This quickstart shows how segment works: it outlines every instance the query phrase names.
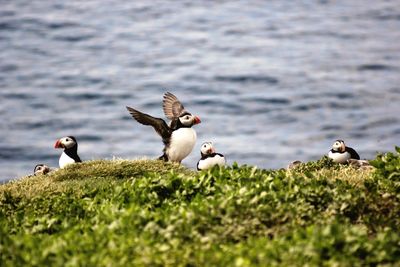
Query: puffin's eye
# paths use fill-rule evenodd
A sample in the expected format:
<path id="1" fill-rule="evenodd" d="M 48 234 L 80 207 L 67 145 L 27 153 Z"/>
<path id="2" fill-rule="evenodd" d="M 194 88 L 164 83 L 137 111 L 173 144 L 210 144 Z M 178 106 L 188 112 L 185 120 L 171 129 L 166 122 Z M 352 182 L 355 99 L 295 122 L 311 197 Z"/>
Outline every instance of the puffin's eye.
<path id="1" fill-rule="evenodd" d="M 67 138 L 66 141 L 69 142 L 70 140 L 71 139 Z"/>
<path id="2" fill-rule="evenodd" d="M 185 119 L 188 120 L 189 118 L 188 114 L 186 117 L 185 115 Z"/>

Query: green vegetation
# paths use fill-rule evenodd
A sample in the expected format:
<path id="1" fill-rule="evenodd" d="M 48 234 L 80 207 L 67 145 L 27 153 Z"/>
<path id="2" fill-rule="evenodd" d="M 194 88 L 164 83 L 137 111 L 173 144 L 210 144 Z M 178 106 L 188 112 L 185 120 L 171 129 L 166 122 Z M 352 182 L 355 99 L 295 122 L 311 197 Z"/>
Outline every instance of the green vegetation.
<path id="1" fill-rule="evenodd" d="M 400 149 L 396 148 L 397 152 L 379 156 L 372 162 L 376 170 L 361 170 L 334 164 L 326 158 L 301 165 L 291 170 L 262 170 L 255 167 L 234 165 L 227 168 L 217 168 L 197 173 L 176 165 L 147 160 L 129 161 L 94 161 L 77 164 L 44 176 L 28 177 L 0 186 L 0 266 L 355 266 L 400 266 Z"/>

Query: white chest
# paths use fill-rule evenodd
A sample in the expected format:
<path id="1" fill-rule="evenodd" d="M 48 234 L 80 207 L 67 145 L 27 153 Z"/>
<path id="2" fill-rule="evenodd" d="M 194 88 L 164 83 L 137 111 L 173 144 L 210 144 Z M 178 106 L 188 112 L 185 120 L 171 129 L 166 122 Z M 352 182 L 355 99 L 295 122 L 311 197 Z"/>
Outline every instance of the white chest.
<path id="1" fill-rule="evenodd" d="M 350 160 L 350 153 L 346 152 L 342 153 L 332 153 L 332 151 L 329 151 L 328 156 L 329 158 L 333 159 L 334 162 L 339 163 L 346 163 L 349 158 Z"/>
<path id="2" fill-rule="evenodd" d="M 180 162 L 187 156 L 191 153 L 195 144 L 197 136 L 195 131 L 191 128 L 180 128 L 172 133 L 169 148 L 167 148 L 166 153 L 170 161 L 176 162 Z"/>
<path id="3" fill-rule="evenodd" d="M 61 155 L 61 156 L 59 160 L 59 167 L 62 168 L 63 168 L 68 165 L 71 164 L 75 163 L 75 160 L 70 157 L 64 152 Z"/>
<path id="4" fill-rule="evenodd" d="M 216 165 L 223 166 L 227 163 L 226 162 L 225 157 L 218 155 L 213 156 L 215 157 L 209 157 L 205 159 L 199 161 L 197 166 L 199 170 L 205 170 L 210 168 Z"/>

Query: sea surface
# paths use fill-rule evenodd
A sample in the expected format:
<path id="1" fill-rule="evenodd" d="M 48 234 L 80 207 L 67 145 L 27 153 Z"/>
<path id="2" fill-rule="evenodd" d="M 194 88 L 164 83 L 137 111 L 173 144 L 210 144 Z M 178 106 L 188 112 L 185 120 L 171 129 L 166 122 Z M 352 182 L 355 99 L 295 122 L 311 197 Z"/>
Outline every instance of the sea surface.
<path id="1" fill-rule="evenodd" d="M 328 152 L 335 139 L 343 139 L 365 159 L 374 158 L 377 152 L 393 151 L 395 145 L 400 145 L 400 1 L 219 1 L 132 1 L 118 0 L 96 1 L 64 1 L 42 0 L 38 1 L 2 0 L 0 10 L 0 182 L 30 174 L 38 162 L 57 168 L 61 150 L 53 149 L 57 138 L 73 134 L 78 140 L 80 157 L 84 160 L 121 158 L 155 158 L 161 155 L 163 146 L 161 140 L 151 127 L 141 125 L 131 118 L 125 107 L 129 105 L 154 116 L 164 118 L 161 105 L 163 94 L 169 91 L 179 97 L 186 109 L 201 118 L 202 123 L 195 126 L 198 137 L 194 150 L 182 163 L 194 169 L 200 156 L 200 144 L 205 141 L 213 141 L 218 152 L 225 154 L 229 163 L 249 164 L 264 168 L 280 168 L 295 160 L 317 160 Z"/>

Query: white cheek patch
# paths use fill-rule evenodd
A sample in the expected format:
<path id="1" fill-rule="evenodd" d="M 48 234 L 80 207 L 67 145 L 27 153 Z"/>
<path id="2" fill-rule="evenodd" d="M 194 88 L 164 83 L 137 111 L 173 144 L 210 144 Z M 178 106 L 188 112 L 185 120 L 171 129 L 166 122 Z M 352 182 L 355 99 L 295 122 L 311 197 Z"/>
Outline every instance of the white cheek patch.
<path id="1" fill-rule="evenodd" d="M 212 147 L 209 145 L 204 145 L 203 147 L 202 145 L 201 151 L 203 154 L 207 154 L 207 151 Z"/>
<path id="2" fill-rule="evenodd" d="M 61 144 L 63 144 L 64 148 L 69 148 L 73 147 L 76 143 L 74 140 L 68 137 L 64 137 L 60 139 Z M 68 142 L 67 140 L 68 138 Z"/>
<path id="3" fill-rule="evenodd" d="M 65 142 L 65 146 L 66 148 L 70 148 L 74 146 L 75 144 L 75 142 L 71 141 L 67 142 Z"/>
<path id="4" fill-rule="evenodd" d="M 193 115 L 186 115 L 184 116 L 179 118 L 180 122 L 185 126 L 189 126 L 193 125 L 194 117 Z M 185 117 L 188 116 L 188 118 Z"/>
<path id="5" fill-rule="evenodd" d="M 190 126 L 191 125 L 191 121 L 189 120 L 183 119 L 182 118 L 181 123 L 186 126 Z"/>
<path id="6" fill-rule="evenodd" d="M 332 149 L 334 149 L 336 151 L 340 151 L 341 149 L 341 144 L 335 143 L 332 145 Z"/>

